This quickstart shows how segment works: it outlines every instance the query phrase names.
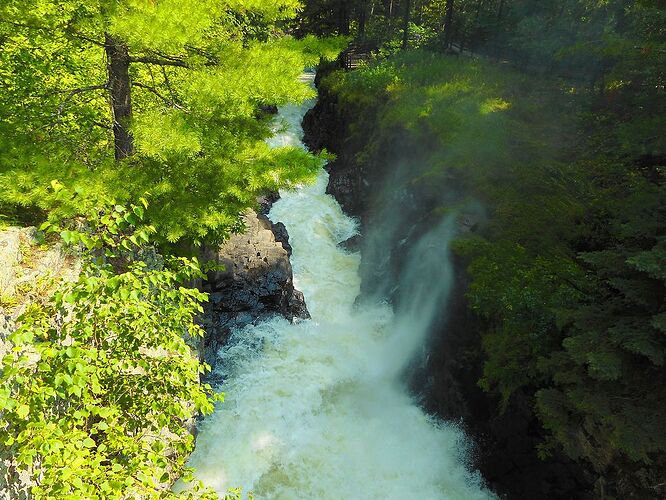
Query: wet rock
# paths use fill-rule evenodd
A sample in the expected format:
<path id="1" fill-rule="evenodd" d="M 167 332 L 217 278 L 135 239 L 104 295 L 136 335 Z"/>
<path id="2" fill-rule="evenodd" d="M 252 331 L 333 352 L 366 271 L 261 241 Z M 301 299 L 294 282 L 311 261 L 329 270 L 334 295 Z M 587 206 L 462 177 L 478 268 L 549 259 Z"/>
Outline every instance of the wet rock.
<path id="1" fill-rule="evenodd" d="M 329 183 L 325 193 L 332 195 L 338 202 L 342 208 L 347 214 L 364 219 L 368 209 L 367 202 L 368 198 L 361 193 L 366 193 L 370 185 L 364 168 L 356 165 L 347 165 L 340 163 L 340 159 L 328 165 L 327 169 L 329 173 Z"/>
<path id="2" fill-rule="evenodd" d="M 259 107 L 259 111 L 262 113 L 270 115 L 276 115 L 278 112 L 278 106 L 274 105 L 262 105 L 260 106 Z"/>
<path id="3" fill-rule="evenodd" d="M 205 258 L 216 261 L 224 266 L 224 270 L 210 273 L 203 289 L 211 294 L 202 323 L 207 332 L 202 347 L 202 356 L 207 363 L 214 365 L 220 348 L 225 344 L 232 330 L 266 319 L 279 314 L 290 320 L 310 317 L 302 293 L 294 289 L 292 269 L 289 257 L 288 233 L 282 224 L 272 224 L 266 217 L 249 210 L 245 216 L 246 230 L 243 234 L 233 235 L 219 250 L 206 249 Z"/>
<path id="4" fill-rule="evenodd" d="M 281 243 L 283 248 L 287 252 L 288 256 L 291 256 L 293 250 L 289 242 L 289 236 L 288 232 L 286 228 L 282 222 L 277 222 L 279 223 L 272 224 L 272 230 L 275 236 L 276 241 Z"/>
<path id="5" fill-rule="evenodd" d="M 294 289 L 291 297 L 289 303 L 289 310 L 292 317 L 292 321 L 299 319 L 308 319 L 311 317 L 306 305 L 305 297 L 301 291 Z"/>
<path id="6" fill-rule="evenodd" d="M 351 252 L 355 252 L 360 251 L 363 239 L 361 234 L 357 234 L 340 243 L 339 245 L 346 250 Z"/>
<path id="7" fill-rule="evenodd" d="M 260 196 L 257 200 L 259 207 L 259 214 L 268 215 L 273 204 L 280 199 L 279 192 L 273 191 Z"/>

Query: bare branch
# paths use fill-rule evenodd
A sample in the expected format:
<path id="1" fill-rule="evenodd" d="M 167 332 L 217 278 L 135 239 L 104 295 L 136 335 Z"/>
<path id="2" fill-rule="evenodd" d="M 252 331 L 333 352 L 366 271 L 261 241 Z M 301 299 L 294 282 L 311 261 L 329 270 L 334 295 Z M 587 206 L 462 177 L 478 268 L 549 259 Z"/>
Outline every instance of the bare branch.
<path id="1" fill-rule="evenodd" d="M 102 85 L 97 85 L 82 87 L 62 92 L 68 92 L 68 94 L 64 101 L 62 102 L 57 111 L 56 116 L 60 116 L 66 105 L 75 95 L 85 92 L 89 91 L 98 90 L 104 90 L 108 89 L 108 82 Z M 62 93 L 60 92 L 54 92 L 57 93 Z"/>
<path id="2" fill-rule="evenodd" d="M 642 52 L 645 54 L 650 54 L 648 53 L 655 52 L 661 54 L 666 54 L 666 50 L 660 49 L 655 49 L 651 47 L 635 46 L 633 48 Z"/>
<path id="3" fill-rule="evenodd" d="M 174 108 L 189 114 L 189 111 L 185 108 L 173 100 L 170 100 L 161 94 L 159 91 L 152 87 L 138 82 L 133 82 L 132 85 L 136 87 L 144 89 L 152 93 L 168 105 Z"/>
<path id="4" fill-rule="evenodd" d="M 130 57 L 129 60 L 132 63 L 140 63 L 157 65 L 162 66 L 175 66 L 180 67 L 189 68 L 189 65 L 184 61 L 175 58 L 171 59 L 156 58 L 150 57 Z"/>
<path id="5" fill-rule="evenodd" d="M 92 123 L 97 126 L 107 130 L 113 130 L 113 127 L 111 126 L 98 121 L 93 121 Z"/>
<path id="6" fill-rule="evenodd" d="M 173 102 L 176 102 L 177 98 L 176 100 L 175 94 L 171 86 L 171 84 L 167 74 L 166 69 L 165 67 L 161 67 L 161 68 L 165 83 L 169 92 Z"/>
<path id="7" fill-rule="evenodd" d="M 72 30 L 68 33 L 75 37 L 83 40 L 100 47 L 105 47 L 105 44 L 102 42 L 89 37 L 82 34 L 78 32 Z"/>

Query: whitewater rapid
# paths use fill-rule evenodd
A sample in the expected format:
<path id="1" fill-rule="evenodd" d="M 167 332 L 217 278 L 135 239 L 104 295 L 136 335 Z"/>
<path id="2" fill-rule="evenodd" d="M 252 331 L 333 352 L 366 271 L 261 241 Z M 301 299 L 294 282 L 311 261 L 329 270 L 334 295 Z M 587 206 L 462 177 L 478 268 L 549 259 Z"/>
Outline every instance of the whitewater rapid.
<path id="1" fill-rule="evenodd" d="M 226 399 L 200 426 L 196 449 L 188 464 L 197 470 L 194 476 L 223 495 L 229 488 L 238 487 L 260 499 L 486 499 L 494 496 L 483 488 L 480 476 L 467 468 L 469 445 L 460 429 L 426 415 L 409 395 L 397 376 L 423 341 L 421 327 L 409 328 L 420 313 L 415 303 L 395 315 L 388 305 L 379 303 L 358 308 L 354 304 L 360 288 L 359 267 L 360 255 L 343 250 L 338 244 L 357 233 L 357 222 L 346 216 L 333 198 L 325 193 L 329 175 L 322 169 L 315 183 L 292 192 L 283 192 L 268 216 L 287 225 L 293 250 L 292 261 L 296 288 L 303 291 L 312 319 L 292 324 L 280 317 L 233 332 L 228 345 L 220 351 L 216 370 L 223 374 Z M 279 118 L 286 124 L 270 142 L 274 145 L 302 145 L 301 119 L 314 102 L 281 108 Z M 437 297 L 424 307 L 438 307 Z"/>

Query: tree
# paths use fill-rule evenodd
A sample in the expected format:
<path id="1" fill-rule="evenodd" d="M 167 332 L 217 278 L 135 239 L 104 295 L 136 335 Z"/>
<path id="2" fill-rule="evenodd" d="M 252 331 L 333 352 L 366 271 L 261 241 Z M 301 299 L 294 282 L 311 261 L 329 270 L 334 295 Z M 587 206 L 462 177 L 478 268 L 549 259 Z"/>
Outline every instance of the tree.
<path id="1" fill-rule="evenodd" d="M 318 166 L 318 161 L 299 148 L 270 149 L 263 140 L 271 134 L 270 120 L 258 111 L 262 105 L 300 101 L 312 95 L 311 89 L 296 80 L 304 66 L 316 63 L 320 56 L 336 54 L 335 44 L 320 43 L 311 37 L 299 42 L 284 36 L 284 28 L 299 6 L 297 1 L 251 2 L 200 0 L 188 3 L 186 8 L 177 0 L 149 2 L 98 0 L 9 0 L 0 6 L 0 71 L 3 83 L 0 92 L 7 105 L 1 110 L 0 179 L 6 202 L 49 209 L 52 201 L 44 188 L 54 178 L 63 178 L 83 192 L 94 190 L 122 200 L 149 192 L 153 198 L 149 212 L 164 241 L 221 239 L 241 226 L 239 215 L 264 191 L 290 186 L 309 178 Z"/>
<path id="2" fill-rule="evenodd" d="M 340 35 L 347 36 L 350 34 L 350 25 L 349 0 L 338 0 L 338 32 Z"/>
<path id="3" fill-rule="evenodd" d="M 403 35 L 402 46 L 403 50 L 407 49 L 409 45 L 409 28 L 411 12 L 411 0 L 406 0 L 405 3 L 403 18 Z"/>
<path id="4" fill-rule="evenodd" d="M 453 26 L 454 4 L 454 0 L 446 0 L 445 14 L 444 33 L 444 44 L 446 49 L 450 48 L 451 44 L 453 40 L 453 32 L 452 34 Z"/>

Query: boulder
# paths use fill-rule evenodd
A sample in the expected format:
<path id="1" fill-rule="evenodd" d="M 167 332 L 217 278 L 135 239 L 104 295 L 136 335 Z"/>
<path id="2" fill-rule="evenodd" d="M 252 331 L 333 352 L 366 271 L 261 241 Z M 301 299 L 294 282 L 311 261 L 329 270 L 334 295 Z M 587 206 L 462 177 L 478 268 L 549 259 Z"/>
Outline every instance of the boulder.
<path id="1" fill-rule="evenodd" d="M 214 365 L 220 348 L 225 344 L 232 330 L 279 314 L 290 320 L 309 317 L 303 294 L 294 288 L 292 268 L 289 258 L 290 250 L 286 228 L 281 224 L 274 224 L 266 217 L 249 210 L 244 216 L 246 227 L 245 233 L 234 235 L 218 249 L 206 249 L 204 257 L 208 260 L 213 260 L 224 266 L 224 270 L 209 273 L 208 279 L 202 288 L 211 295 L 203 321 L 207 333 L 202 346 L 202 356 L 207 363 Z"/>
<path id="2" fill-rule="evenodd" d="M 271 191 L 257 198 L 257 202 L 259 206 L 259 214 L 266 215 L 268 214 L 272 206 L 276 201 L 280 199 L 280 194 L 276 191 Z"/>
<path id="3" fill-rule="evenodd" d="M 360 234 L 355 234 L 355 235 L 340 243 L 339 246 L 350 252 L 356 252 L 360 251 L 363 240 L 363 236 Z"/>

